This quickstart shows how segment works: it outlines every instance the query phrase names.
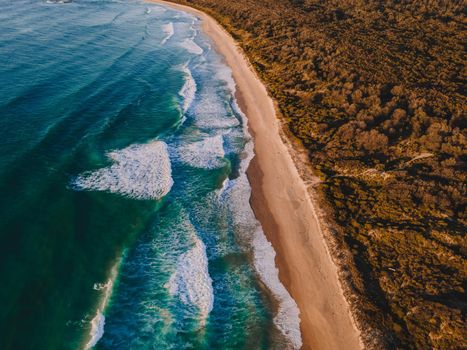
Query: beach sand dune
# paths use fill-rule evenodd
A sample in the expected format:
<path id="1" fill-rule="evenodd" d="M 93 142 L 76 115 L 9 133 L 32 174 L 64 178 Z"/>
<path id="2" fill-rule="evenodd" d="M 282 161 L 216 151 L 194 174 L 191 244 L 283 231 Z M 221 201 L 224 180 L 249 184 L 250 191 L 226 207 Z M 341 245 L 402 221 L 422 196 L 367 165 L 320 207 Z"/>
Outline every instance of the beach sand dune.
<path id="1" fill-rule="evenodd" d="M 204 32 L 213 40 L 217 50 L 231 68 L 237 87 L 237 97 L 242 110 L 247 116 L 250 130 L 254 138 L 255 155 L 248 170 L 248 175 L 252 188 L 252 196 L 251 201 L 255 214 L 262 225 L 265 233 L 277 252 L 276 263 L 280 272 L 280 279 L 297 303 L 300 310 L 303 349 L 335 350 L 340 349 L 350 350 L 363 348 L 358 331 L 352 318 L 349 306 L 344 296 L 338 277 L 338 271 L 330 255 L 314 209 L 313 203 L 295 165 L 291 155 L 295 151 L 284 143 L 281 137 L 281 126 L 275 112 L 274 103 L 233 38 L 212 18 L 206 14 L 190 7 L 161 1 L 151 1 L 157 3 L 161 3 L 194 14 L 202 20 Z"/>

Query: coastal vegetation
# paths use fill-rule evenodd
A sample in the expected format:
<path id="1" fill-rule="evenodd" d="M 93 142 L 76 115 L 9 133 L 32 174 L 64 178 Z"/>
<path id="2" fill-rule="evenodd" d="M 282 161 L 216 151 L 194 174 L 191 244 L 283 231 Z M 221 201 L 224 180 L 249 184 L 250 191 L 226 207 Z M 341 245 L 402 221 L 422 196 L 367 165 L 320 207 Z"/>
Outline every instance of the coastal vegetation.
<path id="1" fill-rule="evenodd" d="M 290 137 L 300 141 L 308 152 L 311 170 L 320 179 L 315 187 L 338 247 L 349 256 L 343 275 L 352 291 L 352 300 L 360 325 L 367 325 L 365 341 L 368 346 L 392 349 L 460 349 L 467 338 L 465 325 L 467 264 L 466 221 L 466 162 L 465 25 L 465 3 L 457 1 L 298 0 L 174 0 L 207 12 L 219 21 L 239 43 L 276 102 L 282 119 Z"/>

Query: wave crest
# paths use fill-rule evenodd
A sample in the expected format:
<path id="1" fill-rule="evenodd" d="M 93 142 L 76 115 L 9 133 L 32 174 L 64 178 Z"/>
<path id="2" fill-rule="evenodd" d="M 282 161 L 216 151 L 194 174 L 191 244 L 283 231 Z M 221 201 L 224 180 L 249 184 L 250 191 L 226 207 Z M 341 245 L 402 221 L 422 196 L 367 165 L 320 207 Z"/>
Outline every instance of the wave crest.
<path id="1" fill-rule="evenodd" d="M 187 51 L 192 54 L 199 55 L 203 54 L 204 50 L 198 45 L 196 44 L 192 38 L 188 38 L 190 39 L 186 39 L 181 42 L 180 45 L 182 47 Z"/>
<path id="2" fill-rule="evenodd" d="M 207 317 L 213 308 L 213 302 L 214 300 L 212 282 L 208 269 L 208 261 L 206 253 L 206 248 L 203 242 L 193 233 L 194 245 L 189 251 L 182 254 L 178 259 L 176 271 L 172 275 L 167 283 L 167 287 L 171 295 L 177 295 L 184 304 L 196 306 L 199 311 L 200 322 L 201 326 L 205 325 Z"/>
<path id="3" fill-rule="evenodd" d="M 159 141 L 156 141 L 146 144 L 133 145 L 121 150 L 109 152 L 107 156 L 115 163 L 110 166 L 94 171 L 84 173 L 76 177 L 72 182 L 73 187 L 78 190 L 87 190 L 108 191 L 114 193 L 118 193 L 136 199 L 159 199 L 166 195 L 170 190 L 173 184 L 173 180 L 171 174 L 171 166 L 166 143 Z"/>
<path id="4" fill-rule="evenodd" d="M 197 90 L 197 86 L 195 81 L 189 68 L 188 65 L 185 65 L 182 70 L 185 76 L 185 82 L 182 88 L 179 93 L 179 94 L 183 99 L 183 112 L 186 113 L 195 99 L 195 95 Z"/>
<path id="5" fill-rule="evenodd" d="M 228 107 L 227 103 L 220 98 L 212 88 L 208 87 L 199 93 L 197 100 L 193 107 L 193 112 L 195 116 L 195 125 L 200 128 L 209 130 L 216 129 L 232 129 L 240 124 L 239 120 L 225 111 Z"/>
<path id="6" fill-rule="evenodd" d="M 102 337 L 104 333 L 105 319 L 104 312 L 110 298 L 112 291 L 113 286 L 117 273 L 118 265 L 121 263 L 118 261 L 113 267 L 111 271 L 109 280 L 105 283 L 95 283 L 93 287 L 94 290 L 99 291 L 103 290 L 104 293 L 100 301 L 94 317 L 90 322 L 91 327 L 89 335 L 89 340 L 84 347 L 86 349 L 90 349 L 96 345 Z"/>
<path id="7" fill-rule="evenodd" d="M 196 168 L 209 169 L 215 169 L 220 168 L 226 165 L 226 161 L 224 157 L 223 139 L 221 135 L 210 137 L 203 140 L 186 144 L 181 147 L 176 151 L 179 159 L 184 163 Z"/>
<path id="8" fill-rule="evenodd" d="M 299 316 L 300 312 L 296 303 L 279 279 L 279 272 L 275 264 L 275 258 L 276 254 L 271 244 L 266 238 L 262 230 L 258 229 L 253 239 L 254 253 L 254 260 L 256 269 L 263 280 L 269 289 L 279 301 L 279 308 L 277 313 L 274 318 L 274 323 L 281 332 L 290 342 L 294 349 L 299 349 L 302 345 L 302 341 L 300 329 L 300 320 Z"/>
<path id="9" fill-rule="evenodd" d="M 279 303 L 279 308 L 277 313 L 274 318 L 274 323 L 279 330 L 288 341 L 293 349 L 299 349 L 302 345 L 302 339 L 300 329 L 300 320 L 299 316 L 300 312 L 296 303 L 279 279 L 279 272 L 275 264 L 275 250 L 264 234 L 261 225 L 257 220 L 250 205 L 245 205 L 248 201 L 251 195 L 251 187 L 247 177 L 246 172 L 250 162 L 254 155 L 253 144 L 251 139 L 245 144 L 244 157 L 241 163 L 241 174 L 237 179 L 229 181 L 221 193 L 220 198 L 226 200 L 231 210 L 234 214 L 234 218 L 237 226 L 243 227 L 243 231 L 249 233 L 253 232 L 253 237 L 251 237 L 251 244 L 253 248 L 255 269 L 260 277 Z M 245 130 L 246 136 L 249 137 L 247 128 Z M 244 117 L 240 110 L 237 111 Z"/>
<path id="10" fill-rule="evenodd" d="M 166 35 L 164 39 L 161 41 L 161 45 L 164 45 L 174 34 L 174 27 L 172 22 L 170 22 L 170 23 L 162 25 L 162 30 L 165 35 Z"/>

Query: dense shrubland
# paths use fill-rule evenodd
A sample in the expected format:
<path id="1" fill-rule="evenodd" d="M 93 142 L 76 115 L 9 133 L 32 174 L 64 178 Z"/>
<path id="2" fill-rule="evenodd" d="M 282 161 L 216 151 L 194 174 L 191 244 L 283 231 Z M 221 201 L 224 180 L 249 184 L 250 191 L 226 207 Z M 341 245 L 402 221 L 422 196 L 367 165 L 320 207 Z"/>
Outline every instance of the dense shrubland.
<path id="1" fill-rule="evenodd" d="M 349 278 L 365 322 L 383 336 L 387 348 L 452 349 L 465 347 L 467 337 L 465 323 L 466 301 L 466 175 L 465 171 L 466 151 L 466 106 L 465 3 L 460 1 L 360 0 L 175 0 L 201 9 L 213 15 L 237 39 L 278 104 L 284 122 L 291 134 L 302 142 L 309 152 L 310 164 L 321 180 L 317 187 L 338 242 L 352 253 Z"/>

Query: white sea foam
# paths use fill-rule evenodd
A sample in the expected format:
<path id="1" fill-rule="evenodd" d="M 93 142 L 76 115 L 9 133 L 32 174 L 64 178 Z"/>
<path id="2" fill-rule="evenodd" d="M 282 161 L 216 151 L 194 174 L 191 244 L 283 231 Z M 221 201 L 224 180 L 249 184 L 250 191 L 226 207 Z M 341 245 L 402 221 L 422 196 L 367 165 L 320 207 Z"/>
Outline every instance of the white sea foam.
<path id="1" fill-rule="evenodd" d="M 274 323 L 281 332 L 288 340 L 293 349 L 299 349 L 302 344 L 300 329 L 299 309 L 293 299 L 280 281 L 278 275 L 278 270 L 275 265 L 275 252 L 272 246 L 267 240 L 263 232 L 260 224 L 256 219 L 252 210 L 248 203 L 251 193 L 251 189 L 248 180 L 243 170 L 239 178 L 229 181 L 227 188 L 222 193 L 220 197 L 227 198 L 231 212 L 233 211 L 237 226 L 249 233 L 254 232 L 253 238 L 251 242 L 253 248 L 255 268 L 263 281 L 279 302 L 279 309 L 274 318 Z M 242 168 L 248 163 L 243 161 Z M 247 240 L 248 237 L 241 237 Z"/>
<path id="2" fill-rule="evenodd" d="M 219 97 L 214 89 L 208 87 L 201 91 L 198 96 L 197 101 L 199 100 L 199 102 L 195 103 L 193 108 L 195 117 L 195 123 L 198 127 L 211 130 L 215 128 L 231 128 L 239 125 L 239 121 L 233 116 L 226 115 L 226 102 Z"/>
<path id="3" fill-rule="evenodd" d="M 91 329 L 89 335 L 89 339 L 88 343 L 84 347 L 85 349 L 89 349 L 95 346 L 102 337 L 104 333 L 105 320 L 104 311 L 107 305 L 111 295 L 113 286 L 117 274 L 117 270 L 120 262 L 119 260 L 113 267 L 111 271 L 109 280 L 105 283 L 95 283 L 92 289 L 99 291 L 104 290 L 104 293 L 100 300 L 96 313 L 92 320 L 90 321 Z"/>
<path id="4" fill-rule="evenodd" d="M 201 55 L 204 52 L 202 48 L 194 42 L 193 38 L 187 38 L 180 42 L 180 46 L 187 50 L 189 53 L 197 55 Z"/>
<path id="5" fill-rule="evenodd" d="M 94 283 L 93 288 L 94 290 L 98 291 L 106 289 L 111 288 L 112 281 L 108 281 L 107 283 Z"/>
<path id="6" fill-rule="evenodd" d="M 221 188 L 217 190 L 217 196 L 220 197 L 221 197 L 226 190 L 227 190 L 229 182 L 229 178 L 227 176 L 222 183 L 222 184 Z"/>
<path id="7" fill-rule="evenodd" d="M 275 265 L 275 252 L 270 242 L 266 238 L 261 228 L 258 228 L 253 239 L 255 268 L 269 289 L 275 296 L 279 302 L 279 309 L 277 314 L 274 319 L 275 325 L 290 342 L 294 349 L 300 349 L 302 342 L 300 327 L 299 309 L 296 303 L 279 279 L 279 272 Z"/>
<path id="8" fill-rule="evenodd" d="M 254 232 L 251 242 L 253 248 L 255 268 L 263 281 L 279 302 L 279 309 L 274 318 L 274 322 L 278 329 L 286 338 L 290 342 L 290 346 L 294 349 L 298 349 L 302 346 L 302 341 L 300 329 L 299 309 L 294 300 L 290 295 L 279 279 L 278 270 L 275 265 L 275 252 L 271 244 L 265 236 L 260 224 L 255 217 L 251 206 L 244 204 L 248 203 L 251 196 L 251 188 L 246 173 L 249 164 L 254 155 L 253 144 L 247 128 L 247 119 L 234 101 L 234 108 L 238 114 L 240 114 L 244 121 L 244 129 L 245 137 L 249 140 L 246 144 L 244 150 L 244 157 L 241 163 L 240 175 L 237 179 L 229 181 L 226 189 L 221 192 L 220 199 L 225 198 L 231 210 L 234 214 L 237 226 L 242 227 L 245 232 Z"/>
<path id="9" fill-rule="evenodd" d="M 187 64 L 183 66 L 182 71 L 184 72 L 185 78 L 185 82 L 182 88 L 179 93 L 180 96 L 183 97 L 183 112 L 186 113 L 190 107 L 193 102 L 195 98 L 197 87 L 196 83 L 188 66 L 188 64 Z"/>
<path id="10" fill-rule="evenodd" d="M 94 318 L 91 320 L 91 324 L 90 339 L 85 348 L 90 349 L 96 345 L 97 343 L 102 337 L 104 333 L 105 320 L 105 316 L 103 314 L 100 310 L 98 310 Z"/>
<path id="11" fill-rule="evenodd" d="M 207 318 L 213 307 L 214 296 L 213 292 L 212 281 L 208 271 L 208 261 L 206 253 L 206 249 L 204 244 L 193 232 L 192 236 L 194 243 L 193 247 L 189 250 L 181 255 L 178 259 L 176 270 L 172 275 L 167 285 L 170 294 L 177 295 L 184 304 L 196 306 L 199 311 L 200 325 L 204 326 Z"/>
<path id="12" fill-rule="evenodd" d="M 162 30 L 166 36 L 165 37 L 161 42 L 161 45 L 164 45 L 174 34 L 174 27 L 172 22 L 170 22 L 170 23 L 162 25 Z"/>
<path id="13" fill-rule="evenodd" d="M 230 67 L 226 66 L 223 64 L 218 64 L 216 68 L 216 77 L 220 80 L 225 82 L 229 90 L 232 94 L 234 94 L 236 90 L 236 84 L 232 76 L 232 71 Z"/>
<path id="14" fill-rule="evenodd" d="M 46 3 L 49 4 L 63 4 L 70 3 L 73 1 L 71 0 L 47 0 Z"/>
<path id="15" fill-rule="evenodd" d="M 216 169 L 225 166 L 226 162 L 224 156 L 223 139 L 221 135 L 209 137 L 202 140 L 185 144 L 177 149 L 176 153 L 179 159 L 186 164 L 196 168 L 209 169 Z"/>
<path id="16" fill-rule="evenodd" d="M 136 199 L 159 199 L 166 195 L 170 190 L 173 184 L 171 173 L 171 166 L 166 143 L 159 141 L 155 141 L 147 144 L 143 144 L 133 145 L 121 150 L 109 152 L 108 154 L 109 159 L 113 161 L 112 165 L 95 171 L 83 173 L 74 179 L 72 183 L 75 189 L 82 190 L 89 190 L 108 191 L 121 194 Z"/>

